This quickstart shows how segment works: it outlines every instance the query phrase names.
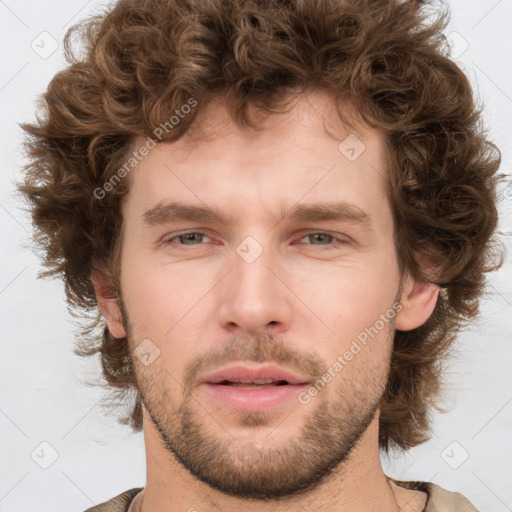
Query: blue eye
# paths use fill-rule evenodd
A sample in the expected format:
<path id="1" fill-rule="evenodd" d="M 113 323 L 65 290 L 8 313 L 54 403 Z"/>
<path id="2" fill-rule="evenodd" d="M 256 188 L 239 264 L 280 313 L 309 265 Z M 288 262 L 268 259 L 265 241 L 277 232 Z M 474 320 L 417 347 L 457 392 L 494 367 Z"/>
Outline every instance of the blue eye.
<path id="1" fill-rule="evenodd" d="M 202 241 L 204 237 L 209 238 L 205 234 L 197 232 L 188 232 L 176 236 L 171 238 L 167 240 L 167 243 L 171 243 L 174 240 L 179 240 L 178 245 L 198 245 L 194 242 L 198 241 Z"/>
<path id="2" fill-rule="evenodd" d="M 315 239 L 321 243 L 313 243 L 310 245 L 332 245 L 332 241 L 336 240 L 340 240 L 333 235 L 328 233 L 322 232 L 314 232 L 316 233 L 311 233 L 307 234 L 300 239 L 302 240 L 305 238 L 309 238 L 310 241 L 314 239 L 311 237 L 318 237 Z M 326 242 L 326 241 L 331 243 L 323 243 L 321 242 Z"/>

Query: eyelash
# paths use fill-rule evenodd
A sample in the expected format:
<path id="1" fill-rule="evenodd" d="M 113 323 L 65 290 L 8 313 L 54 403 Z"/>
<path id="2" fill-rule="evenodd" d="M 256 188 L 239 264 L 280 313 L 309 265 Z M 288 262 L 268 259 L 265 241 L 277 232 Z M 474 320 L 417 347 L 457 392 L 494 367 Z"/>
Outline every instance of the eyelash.
<path id="1" fill-rule="evenodd" d="M 348 241 L 337 236 L 333 233 L 321 231 L 314 231 L 303 234 L 300 239 L 313 235 L 326 235 L 332 238 L 340 244 L 344 245 L 349 243 Z M 192 234 L 196 235 L 200 235 L 208 237 L 208 235 L 202 232 L 188 231 L 174 236 L 168 239 L 163 243 L 167 244 L 171 244 L 173 240 Z M 336 244 L 332 243 L 327 245 L 319 244 L 317 245 L 320 247 L 330 248 Z M 176 245 L 185 247 L 189 244 L 182 244 L 179 243 Z M 190 244 L 192 246 L 199 245 L 203 245 L 200 243 L 196 244 Z M 305 244 L 314 246 L 317 244 Z"/>

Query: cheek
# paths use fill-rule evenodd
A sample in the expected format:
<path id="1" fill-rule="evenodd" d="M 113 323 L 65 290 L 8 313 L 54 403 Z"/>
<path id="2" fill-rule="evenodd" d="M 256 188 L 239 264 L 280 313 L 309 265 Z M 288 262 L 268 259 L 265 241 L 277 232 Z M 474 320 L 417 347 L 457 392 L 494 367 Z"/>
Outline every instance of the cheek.
<path id="1" fill-rule="evenodd" d="M 393 268 L 385 272 L 378 271 L 367 266 L 354 266 L 351 268 L 331 269 L 328 275 L 321 276 L 311 273 L 307 280 L 302 281 L 297 295 L 304 297 L 311 309 L 319 314 L 320 318 L 335 331 L 336 337 L 344 339 L 373 324 L 393 305 L 398 289 L 398 277 L 394 275 Z"/>
<path id="2" fill-rule="evenodd" d="M 349 268 L 338 268 L 329 272 L 329 276 L 311 276 L 305 281 L 301 282 L 300 294 L 307 298 L 308 305 L 331 330 L 332 335 L 326 331 L 314 345 L 327 364 L 333 364 L 339 356 L 345 356 L 343 374 L 357 376 L 351 372 L 359 372 L 361 368 L 372 368 L 386 359 L 391 348 L 390 333 L 392 329 L 392 319 L 397 315 L 393 307 L 398 289 L 398 272 L 391 268 L 384 271 L 376 265 L 355 265 Z M 310 339 L 314 336 L 310 322 L 298 319 L 305 340 Z M 312 350 L 310 345 L 305 350 Z"/>
<path id="3" fill-rule="evenodd" d="M 143 258 L 139 259 L 128 256 L 123 262 L 122 282 L 123 294 L 125 305 L 133 325 L 135 341 L 148 337 L 157 340 L 163 351 L 176 336 L 182 337 L 184 332 L 190 337 L 193 320 L 202 309 L 202 303 L 215 283 L 215 269 L 191 261 L 189 266 L 185 265 L 180 266 L 155 264 L 150 261 L 143 263 Z"/>
<path id="4" fill-rule="evenodd" d="M 148 367 L 138 364 L 138 371 L 147 376 L 150 382 L 159 382 L 160 389 L 179 390 L 180 386 L 176 386 L 176 376 L 181 375 L 184 364 L 196 355 L 191 349 L 194 345 L 186 342 L 194 335 L 190 331 L 190 320 L 195 310 L 192 303 L 197 302 L 192 286 L 182 288 L 180 278 L 171 279 L 166 273 L 153 271 L 142 274 L 133 274 L 129 280 L 125 280 L 123 287 L 123 294 L 132 329 L 130 343 L 135 356 L 137 356 L 137 348 L 150 347 L 151 354 L 155 359 Z M 149 344 L 144 340 L 151 340 Z"/>
<path id="5" fill-rule="evenodd" d="M 396 313 L 393 307 L 396 283 L 389 278 L 389 282 L 376 284 L 374 280 L 378 277 L 368 272 L 361 275 L 351 274 L 347 276 L 325 302 L 323 311 L 328 312 L 334 336 L 325 337 L 324 360 L 331 366 L 339 362 L 337 375 L 343 376 L 338 380 L 338 387 L 348 386 L 365 389 L 369 386 L 381 385 L 385 375 L 392 344 L 393 319 Z"/>

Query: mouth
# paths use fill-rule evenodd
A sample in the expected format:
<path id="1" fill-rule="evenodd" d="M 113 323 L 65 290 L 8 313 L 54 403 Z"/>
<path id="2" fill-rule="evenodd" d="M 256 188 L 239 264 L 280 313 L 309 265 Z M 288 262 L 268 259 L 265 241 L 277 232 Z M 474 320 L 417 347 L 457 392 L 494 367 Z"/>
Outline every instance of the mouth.
<path id="1" fill-rule="evenodd" d="M 236 365 L 223 369 L 205 377 L 200 383 L 200 387 L 208 393 L 209 397 L 227 407 L 245 411 L 259 411 L 272 409 L 292 401 L 309 383 L 307 378 L 278 366 L 270 365 L 256 366 Z"/>
<path id="2" fill-rule="evenodd" d="M 199 383 L 206 383 L 241 387 L 250 386 L 256 387 L 265 386 L 290 385 L 305 384 L 309 383 L 309 378 L 282 367 L 270 364 L 260 365 L 240 364 L 242 363 L 229 366 L 205 376 Z"/>
<path id="3" fill-rule="evenodd" d="M 278 386 L 288 385 L 289 384 L 286 380 L 282 380 L 274 381 L 271 379 L 264 380 L 244 381 L 234 381 L 224 380 L 215 384 L 234 387 L 246 389 L 263 389 Z"/>

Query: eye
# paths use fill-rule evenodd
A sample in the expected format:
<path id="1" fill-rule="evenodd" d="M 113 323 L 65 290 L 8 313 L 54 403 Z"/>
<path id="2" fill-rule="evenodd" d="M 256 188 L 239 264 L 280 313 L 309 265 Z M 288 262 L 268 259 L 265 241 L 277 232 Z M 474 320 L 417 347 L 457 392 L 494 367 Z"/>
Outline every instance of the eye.
<path id="1" fill-rule="evenodd" d="M 166 243 L 175 243 L 178 245 L 198 245 L 202 242 L 205 237 L 210 238 L 206 234 L 199 232 L 187 232 L 175 236 L 166 240 Z"/>
<path id="2" fill-rule="evenodd" d="M 300 240 L 308 239 L 314 242 L 308 245 L 315 245 L 324 246 L 328 247 L 336 244 L 331 243 L 334 241 L 341 244 L 349 243 L 344 238 L 338 237 L 333 234 L 326 232 L 312 232 L 303 236 Z"/>
<path id="3" fill-rule="evenodd" d="M 309 242 L 304 242 L 308 245 L 313 245 L 327 247 L 335 246 L 337 244 L 345 244 L 349 242 L 345 239 L 328 232 L 312 232 L 304 235 L 299 239 L 301 242 L 305 239 L 309 240 Z M 174 244 L 184 246 L 189 246 L 202 245 L 202 242 L 211 241 L 211 238 L 204 233 L 200 232 L 186 232 L 173 236 L 165 241 L 166 244 Z"/>

